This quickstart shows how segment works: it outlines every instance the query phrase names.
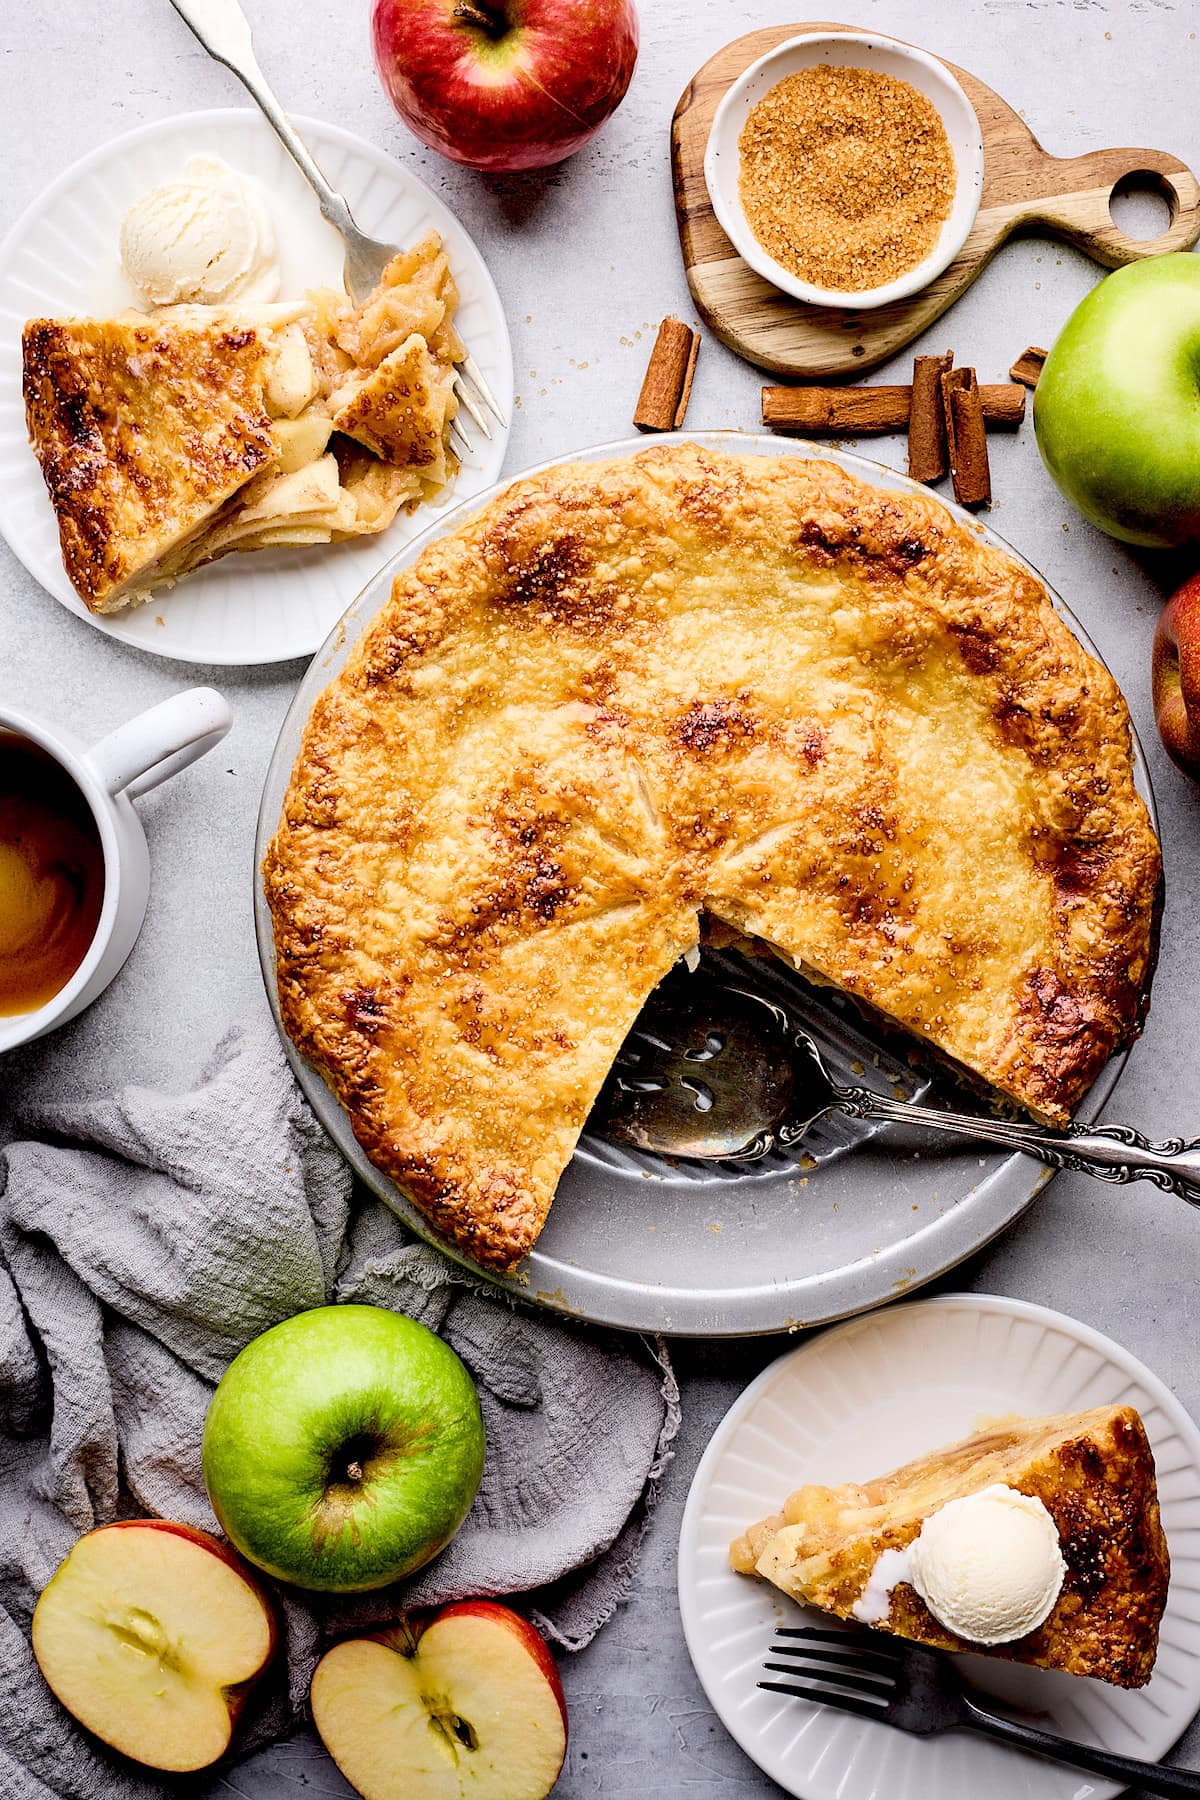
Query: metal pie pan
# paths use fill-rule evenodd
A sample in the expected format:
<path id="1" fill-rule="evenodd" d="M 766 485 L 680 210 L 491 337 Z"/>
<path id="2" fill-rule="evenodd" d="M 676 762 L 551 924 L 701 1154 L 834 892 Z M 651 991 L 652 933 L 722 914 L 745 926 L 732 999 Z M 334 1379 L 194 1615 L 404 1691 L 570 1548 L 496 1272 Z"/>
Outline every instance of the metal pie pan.
<path id="1" fill-rule="evenodd" d="M 577 1318 L 620 1328 L 707 1337 L 765 1334 L 825 1323 L 874 1307 L 939 1276 L 984 1246 L 1027 1208 L 1054 1173 L 1034 1159 L 894 1128 L 797 1159 L 779 1157 L 738 1170 L 727 1165 L 677 1164 L 612 1148 L 586 1134 L 563 1177 L 543 1235 L 515 1275 L 499 1279 L 459 1256 L 466 1267 L 525 1301 Z M 272 924 L 261 881 L 262 856 L 277 823 L 305 726 L 317 695 L 334 679 L 389 594 L 395 573 L 415 562 L 429 542 L 453 532 L 519 475 L 442 516 L 384 566 L 355 600 L 309 667 L 286 716 L 265 778 L 256 839 L 254 921 L 268 999 L 280 1030 Z M 365 1183 L 420 1236 L 450 1254 L 407 1195 L 367 1159 L 330 1087 L 282 1034 L 289 1061 L 320 1123 Z M 742 455 L 788 456 L 829 461 L 883 491 L 926 492 L 885 466 L 821 446 L 733 432 L 684 432 L 656 438 L 656 444 L 687 441 Z M 1112 1095 L 1127 1053 L 1110 1060 L 1078 1112 L 1080 1120 L 1094 1120 Z M 606 461 L 647 447 L 641 438 L 592 447 L 523 471 L 527 476 L 569 461 Z M 1044 579 L 988 526 L 949 502 L 942 502 L 962 525 L 1019 562 L 1045 587 Z M 1134 736 L 1135 780 L 1158 828 L 1147 763 Z M 1047 586 L 1055 607 L 1090 653 L 1103 660 L 1074 615 Z"/>

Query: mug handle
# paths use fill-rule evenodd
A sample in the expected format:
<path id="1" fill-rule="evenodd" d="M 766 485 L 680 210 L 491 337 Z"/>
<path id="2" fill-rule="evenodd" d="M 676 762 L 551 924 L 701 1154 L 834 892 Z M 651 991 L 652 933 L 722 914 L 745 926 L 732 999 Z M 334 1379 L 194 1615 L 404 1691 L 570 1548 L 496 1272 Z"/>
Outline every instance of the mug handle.
<path id="1" fill-rule="evenodd" d="M 85 760 L 107 792 L 114 796 L 124 792 L 132 798 L 144 794 L 199 759 L 220 742 L 231 728 L 232 714 L 226 699 L 213 689 L 201 687 L 176 694 L 120 726 L 88 750 Z"/>

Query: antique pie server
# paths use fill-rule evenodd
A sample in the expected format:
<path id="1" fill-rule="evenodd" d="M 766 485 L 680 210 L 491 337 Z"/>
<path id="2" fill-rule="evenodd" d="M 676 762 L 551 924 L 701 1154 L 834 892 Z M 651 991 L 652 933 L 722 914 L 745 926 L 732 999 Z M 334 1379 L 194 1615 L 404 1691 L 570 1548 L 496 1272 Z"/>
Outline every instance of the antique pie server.
<path id="1" fill-rule="evenodd" d="M 591 1115 L 590 1128 L 602 1139 L 689 1160 L 750 1161 L 798 1144 L 821 1117 L 836 1112 L 867 1122 L 915 1125 L 992 1144 L 1115 1184 L 1143 1179 L 1200 1205 L 1200 1142 L 1173 1138 L 1155 1144 L 1127 1125 L 1070 1126 L 1066 1130 L 919 1105 L 834 1079 L 815 1042 L 782 1005 L 731 983 L 704 983 L 701 996 L 673 986 L 654 996 L 629 1035 Z"/>
<path id="2" fill-rule="evenodd" d="M 316 195 L 322 214 L 340 235 L 346 250 L 344 277 L 351 299 L 358 305 L 366 299 L 399 247 L 378 241 L 361 232 L 344 197 L 333 190 L 293 127 L 262 72 L 255 55 L 249 24 L 238 0 L 171 0 L 172 5 L 206 50 L 242 81 Z M 504 417 L 470 352 L 457 366 L 454 388 L 460 404 L 486 438 L 492 437 L 487 414 L 488 410 L 503 427 Z M 456 449 L 469 451 L 472 443 L 457 420 L 450 426 Z"/>

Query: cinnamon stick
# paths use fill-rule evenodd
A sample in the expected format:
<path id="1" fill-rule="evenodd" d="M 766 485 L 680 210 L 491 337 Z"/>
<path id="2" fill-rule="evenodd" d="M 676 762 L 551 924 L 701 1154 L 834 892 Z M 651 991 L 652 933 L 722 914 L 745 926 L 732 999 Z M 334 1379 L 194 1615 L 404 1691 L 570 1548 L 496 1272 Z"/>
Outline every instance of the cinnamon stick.
<path id="1" fill-rule="evenodd" d="M 975 507 L 989 503 L 991 496 L 990 470 L 981 397 L 974 368 L 954 368 L 941 376 L 949 459 L 955 497 L 962 506 Z"/>
<path id="2" fill-rule="evenodd" d="M 910 422 L 912 387 L 908 384 L 835 387 L 767 385 L 762 390 L 762 423 L 778 430 L 803 432 L 809 435 L 856 436 L 876 435 L 905 429 Z M 1026 390 L 1018 384 L 984 384 L 978 388 L 985 421 L 990 427 L 1016 429 L 1025 417 Z"/>
<path id="3" fill-rule="evenodd" d="M 1044 348 L 1037 346 L 1029 346 L 1014 363 L 1009 371 L 1011 380 L 1032 389 L 1036 386 L 1048 354 Z"/>
<path id="4" fill-rule="evenodd" d="M 911 479 L 924 483 L 940 481 L 947 473 L 948 457 L 944 412 L 941 391 L 941 377 L 953 367 L 953 354 L 949 353 L 918 356 L 914 359 L 908 427 L 908 474 Z"/>
<path id="5" fill-rule="evenodd" d="M 640 430 L 665 431 L 679 428 L 683 422 L 690 395 L 700 340 L 699 333 L 676 318 L 668 317 L 662 321 L 645 375 L 634 416 L 634 423 Z"/>

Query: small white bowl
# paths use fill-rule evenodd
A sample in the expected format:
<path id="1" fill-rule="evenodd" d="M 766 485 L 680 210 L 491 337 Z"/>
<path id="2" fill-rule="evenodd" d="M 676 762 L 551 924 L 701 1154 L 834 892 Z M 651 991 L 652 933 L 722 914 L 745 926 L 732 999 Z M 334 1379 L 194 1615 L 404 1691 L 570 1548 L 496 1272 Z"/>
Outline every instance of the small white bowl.
<path id="1" fill-rule="evenodd" d="M 797 299 L 814 304 L 855 309 L 873 308 L 912 294 L 928 285 L 954 260 L 968 237 L 978 210 L 983 178 L 983 145 L 978 119 L 963 89 L 944 64 L 924 52 L 893 39 L 865 33 L 808 33 L 787 40 L 753 63 L 729 89 L 715 112 L 705 155 L 704 178 L 719 223 L 744 261 L 767 281 Z M 743 212 L 739 194 L 739 137 L 751 110 L 767 92 L 788 76 L 821 64 L 862 68 L 906 81 L 931 101 L 941 116 L 955 163 L 955 195 L 935 248 L 923 260 L 889 283 L 870 289 L 847 292 L 821 288 L 798 278 L 771 256 L 755 236 Z"/>

